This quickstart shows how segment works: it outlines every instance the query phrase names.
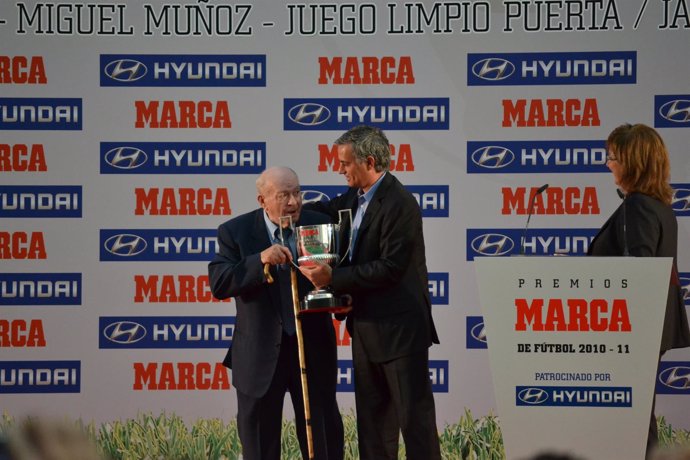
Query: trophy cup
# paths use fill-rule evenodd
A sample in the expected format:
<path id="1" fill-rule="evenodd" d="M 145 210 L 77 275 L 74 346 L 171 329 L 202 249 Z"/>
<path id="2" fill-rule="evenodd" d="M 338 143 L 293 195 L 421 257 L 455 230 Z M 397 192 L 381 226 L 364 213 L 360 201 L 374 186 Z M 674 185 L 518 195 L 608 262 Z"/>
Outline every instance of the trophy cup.
<path id="1" fill-rule="evenodd" d="M 308 266 L 318 264 L 327 264 L 334 268 L 338 266 L 348 255 L 351 249 L 352 239 L 352 210 L 339 210 L 339 223 L 301 226 L 296 227 L 295 232 L 298 257 L 297 262 L 298 266 Z M 342 313 L 351 310 L 349 296 L 337 296 L 330 287 L 310 291 L 301 302 L 301 313 L 326 311 L 336 313 Z M 348 245 L 343 257 L 339 256 L 340 245 L 343 240 L 343 215 L 347 215 L 349 230 Z"/>

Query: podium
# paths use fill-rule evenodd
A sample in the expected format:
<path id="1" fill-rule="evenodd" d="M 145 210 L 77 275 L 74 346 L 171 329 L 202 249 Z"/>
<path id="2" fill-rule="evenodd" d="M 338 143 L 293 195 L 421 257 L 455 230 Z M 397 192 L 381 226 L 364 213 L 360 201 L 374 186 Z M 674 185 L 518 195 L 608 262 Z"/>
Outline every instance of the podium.
<path id="1" fill-rule="evenodd" d="M 672 258 L 594 257 L 533 257 L 487 258 L 474 260 L 487 337 L 488 351 L 498 413 L 507 459 L 527 459 L 539 453 L 555 452 L 587 459 L 627 460 L 644 459 L 652 405 Z"/>

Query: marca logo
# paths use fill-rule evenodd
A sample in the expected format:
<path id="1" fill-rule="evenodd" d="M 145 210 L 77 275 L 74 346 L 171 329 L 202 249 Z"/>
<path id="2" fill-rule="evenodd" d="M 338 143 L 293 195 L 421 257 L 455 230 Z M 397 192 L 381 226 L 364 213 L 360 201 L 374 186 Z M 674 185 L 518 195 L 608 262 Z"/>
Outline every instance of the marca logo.
<path id="1" fill-rule="evenodd" d="M 226 390 L 230 389 L 229 370 L 220 363 L 198 362 L 151 362 L 145 363 L 133 362 L 134 377 L 133 390 L 137 391 L 148 390 Z"/>
<path id="2" fill-rule="evenodd" d="M 125 261 L 129 262 L 150 261 L 206 261 L 211 260 L 217 251 L 216 230 L 196 229 L 178 229 L 174 230 L 162 229 L 101 229 L 100 234 L 100 261 Z"/>
<path id="3" fill-rule="evenodd" d="M 266 157 L 266 142 L 260 142 L 106 142 L 100 142 L 100 174 L 259 174 L 265 169 Z"/>
<path id="4" fill-rule="evenodd" d="M 342 84 L 349 85 L 372 84 L 376 85 L 383 84 L 414 84 L 415 80 L 411 56 L 402 56 L 398 58 L 390 56 L 379 57 L 371 56 L 360 57 L 349 56 L 345 58 L 338 56 L 333 58 L 323 57 L 318 58 L 320 72 L 318 81 L 319 85 L 330 84 Z"/>
<path id="5" fill-rule="evenodd" d="M 503 204 L 501 212 L 504 215 L 529 215 L 530 211 L 535 215 L 545 214 L 552 215 L 579 215 L 600 214 L 596 187 L 561 187 L 553 186 L 538 194 L 539 187 L 518 187 L 514 188 L 502 187 L 501 191 L 503 199 Z"/>
<path id="6" fill-rule="evenodd" d="M 8 232 L 0 231 L 0 259 L 11 259 L 15 260 L 34 259 L 47 259 L 47 255 L 44 236 L 43 232 Z"/>
<path id="7" fill-rule="evenodd" d="M 637 56 L 636 51 L 621 51 L 619 52 L 576 52 L 554 53 L 497 53 L 493 54 L 471 53 L 467 54 L 467 86 L 557 85 L 618 84 L 636 84 Z"/>
<path id="8" fill-rule="evenodd" d="M 690 184 L 670 184 L 674 190 L 672 201 L 672 206 L 677 216 L 690 216 Z"/>
<path id="9" fill-rule="evenodd" d="M 0 56 L 0 84 L 47 84 L 47 80 L 44 61 L 42 56 Z"/>
<path id="10" fill-rule="evenodd" d="M 333 98 L 323 99 L 301 99 L 285 98 L 284 103 L 284 130 L 345 130 L 360 124 L 373 124 L 385 130 L 449 130 L 449 98 L 380 98 L 358 99 Z"/>
<path id="11" fill-rule="evenodd" d="M 503 114 L 502 127 L 579 127 L 600 126 L 601 122 L 599 116 L 597 99 L 593 98 L 579 99 L 575 98 L 563 99 L 551 98 L 547 99 L 502 99 Z"/>
<path id="12" fill-rule="evenodd" d="M 679 272 L 680 277 L 680 281 L 684 302 L 686 307 L 690 307 L 690 272 Z"/>
<path id="13" fill-rule="evenodd" d="M 7 172 L 47 172 L 47 166 L 44 147 L 42 144 L 33 144 L 29 145 L 25 144 L 0 144 L 0 171 Z"/>
<path id="14" fill-rule="evenodd" d="M 0 217 L 43 218 L 82 218 L 82 186 L 0 186 Z"/>
<path id="15" fill-rule="evenodd" d="M 432 305 L 449 305 L 449 272 L 440 272 L 436 273 L 432 272 L 428 274 L 428 286 Z"/>
<path id="16" fill-rule="evenodd" d="M 544 406 L 555 407 L 563 406 L 570 407 L 632 407 L 632 387 L 592 387 L 548 386 L 516 386 L 516 398 L 515 402 L 517 406 L 533 407 L 537 406 L 546 407 Z"/>
<path id="17" fill-rule="evenodd" d="M 197 189 L 187 187 L 143 188 L 138 187 L 134 189 L 136 201 L 134 215 L 195 215 L 199 216 L 206 215 L 227 216 L 231 215 L 230 201 L 227 188 L 223 187 L 214 189 L 204 187 Z"/>
<path id="18" fill-rule="evenodd" d="M 215 298 L 211 292 L 208 275 L 165 275 L 134 275 L 135 288 L 134 303 L 169 303 L 231 302 L 231 298 L 221 300 Z"/>
<path id="19" fill-rule="evenodd" d="M 445 218 L 449 217 L 449 185 L 411 185 L 405 187 L 414 197 L 417 201 L 421 209 L 422 218 L 431 218 L 440 217 Z M 346 192 L 347 186 L 313 185 L 302 185 L 302 196 L 308 200 L 304 202 L 321 201 L 327 201 Z"/>
<path id="20" fill-rule="evenodd" d="M 659 365 L 659 370 L 656 385 L 656 393 L 663 394 L 679 394 L 690 395 L 690 362 L 676 361 L 662 361 Z"/>
<path id="21" fill-rule="evenodd" d="M 81 305 L 82 279 L 81 273 L 0 273 L 0 305 Z"/>
<path id="22" fill-rule="evenodd" d="M 82 99 L 78 98 L 0 98 L 0 130 L 82 130 Z"/>
<path id="23" fill-rule="evenodd" d="M 47 346 L 43 324 L 43 320 L 39 319 L 23 320 L 25 319 L 14 319 L 10 320 L 0 319 L 0 347 L 23 348 L 43 348 Z"/>
<path id="24" fill-rule="evenodd" d="M 435 393 L 448 393 L 449 389 L 449 362 L 446 360 L 429 360 L 429 377 L 431 381 L 432 391 Z M 354 368 L 352 360 L 338 360 L 337 392 L 354 392 Z"/>
<path id="25" fill-rule="evenodd" d="M 80 393 L 81 361 L 0 361 L 0 394 L 58 393 Z"/>
<path id="26" fill-rule="evenodd" d="M 655 96 L 654 111 L 655 120 L 654 125 L 656 127 L 675 128 L 682 127 L 690 127 L 690 94 L 684 95 L 659 95 Z"/>
<path id="27" fill-rule="evenodd" d="M 235 318 L 230 316 L 188 316 L 180 317 L 151 316 L 147 317 L 99 317 L 99 349 L 145 348 L 149 349 L 170 348 L 228 348 L 231 342 L 235 325 Z"/>
<path id="28" fill-rule="evenodd" d="M 484 320 L 482 316 L 466 316 L 466 349 L 487 349 L 487 343 L 486 332 L 484 324 Z"/>
<path id="29" fill-rule="evenodd" d="M 552 255 L 557 254 L 586 255 L 589 244 L 599 229 L 529 229 L 524 238 L 524 255 Z M 519 229 L 467 229 L 467 261 L 473 260 L 477 257 L 492 257 L 507 256 L 520 253 L 521 241 L 524 231 Z"/>
<path id="30" fill-rule="evenodd" d="M 390 144 L 390 161 L 389 170 L 399 172 L 411 172 L 415 171 L 415 167 L 412 152 L 411 144 Z M 319 164 L 317 170 L 320 172 L 328 172 L 326 171 L 338 172 L 340 168 L 340 163 L 338 157 L 338 146 L 334 144 L 318 144 L 319 158 Z"/>
<path id="31" fill-rule="evenodd" d="M 208 100 L 197 101 L 185 100 L 173 101 L 175 100 L 153 101 L 136 100 L 134 104 L 136 113 L 135 128 L 142 128 L 203 129 L 210 129 L 231 128 L 232 124 L 229 111 L 229 102 L 225 100 L 212 101 Z"/>
<path id="32" fill-rule="evenodd" d="M 100 56 L 100 86 L 173 87 L 266 87 L 266 55 L 175 55 L 107 54 Z"/>
<path id="33" fill-rule="evenodd" d="M 589 141 L 471 141 L 467 141 L 467 174 L 517 174 L 524 173 L 528 174 L 541 173 L 587 173 L 610 172 L 606 166 L 606 150 L 604 141 Z"/>

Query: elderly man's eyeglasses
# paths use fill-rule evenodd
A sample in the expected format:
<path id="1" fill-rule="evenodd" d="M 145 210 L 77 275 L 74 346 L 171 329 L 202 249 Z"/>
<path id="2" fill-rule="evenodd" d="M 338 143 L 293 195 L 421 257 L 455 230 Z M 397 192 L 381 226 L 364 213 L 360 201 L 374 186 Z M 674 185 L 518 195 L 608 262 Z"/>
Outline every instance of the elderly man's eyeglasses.
<path id="1" fill-rule="evenodd" d="M 297 201 L 301 200 L 302 196 L 300 191 L 295 191 L 291 192 L 279 192 L 275 194 L 275 200 L 279 202 L 285 203 L 289 201 L 291 197 L 292 198 L 293 198 Z"/>

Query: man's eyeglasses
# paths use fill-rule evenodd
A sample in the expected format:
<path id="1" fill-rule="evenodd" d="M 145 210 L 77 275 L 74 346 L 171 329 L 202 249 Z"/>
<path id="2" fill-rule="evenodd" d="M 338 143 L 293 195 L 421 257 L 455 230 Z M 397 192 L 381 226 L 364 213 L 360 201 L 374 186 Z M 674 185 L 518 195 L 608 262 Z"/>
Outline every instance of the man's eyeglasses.
<path id="1" fill-rule="evenodd" d="M 300 191 L 294 191 L 292 192 L 279 192 L 275 194 L 275 199 L 276 201 L 285 203 L 289 201 L 291 199 L 289 198 L 293 198 L 297 201 L 301 201 L 302 196 Z"/>

